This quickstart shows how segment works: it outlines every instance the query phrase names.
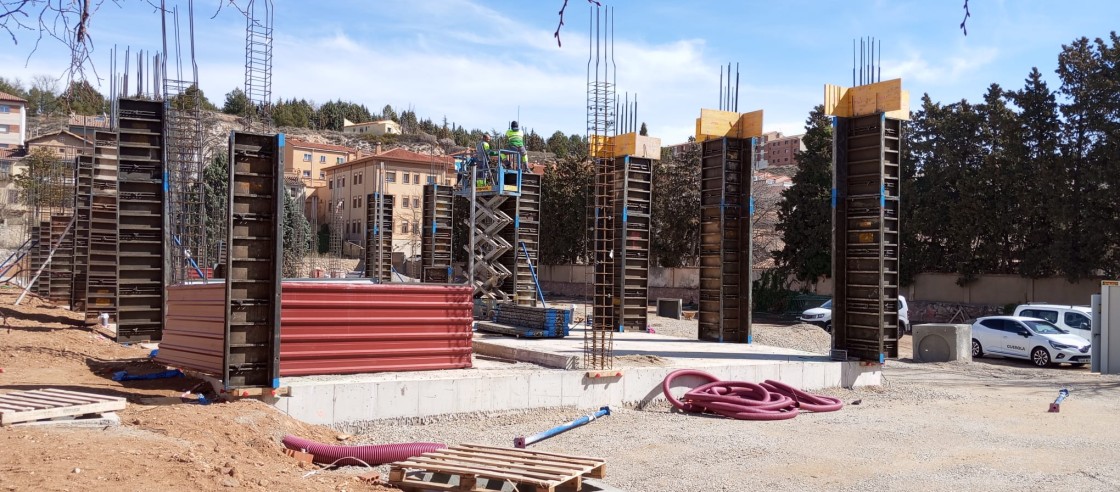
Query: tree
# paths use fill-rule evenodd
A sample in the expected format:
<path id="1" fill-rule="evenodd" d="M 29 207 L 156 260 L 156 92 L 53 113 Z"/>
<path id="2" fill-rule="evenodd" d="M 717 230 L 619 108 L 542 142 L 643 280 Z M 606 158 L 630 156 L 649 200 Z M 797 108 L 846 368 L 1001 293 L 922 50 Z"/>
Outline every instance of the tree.
<path id="1" fill-rule="evenodd" d="M 531 130 L 525 137 L 525 145 L 528 151 L 541 152 L 545 151 L 546 147 L 545 140 L 533 130 Z"/>
<path id="2" fill-rule="evenodd" d="M 644 136 L 648 136 L 648 131 L 647 126 L 645 122 L 642 122 L 640 126 L 639 135 Z"/>
<path id="3" fill-rule="evenodd" d="M 1023 208 L 1021 219 L 1023 229 L 1019 240 L 1022 246 L 1021 258 L 1018 273 L 1026 277 L 1037 278 L 1053 275 L 1057 268 L 1054 260 L 1057 222 L 1053 212 L 1059 208 L 1064 197 L 1060 195 L 1057 180 L 1061 173 L 1058 150 L 1060 125 L 1055 94 L 1048 87 L 1037 68 L 1033 68 L 1026 80 L 1023 89 L 1008 94 L 1009 99 L 1020 108 L 1019 127 L 1013 139 L 1016 143 L 1015 157 L 1017 164 L 1015 174 L 1027 185 L 1020 188 L 1014 198 Z"/>
<path id="4" fill-rule="evenodd" d="M 589 192 L 592 182 L 593 172 L 590 161 L 577 159 L 570 156 L 547 168 L 542 179 L 541 204 L 541 232 L 546 231 L 549 239 L 540 241 L 539 259 L 542 264 L 558 264 L 573 263 L 582 258 L 586 248 L 586 218 Z"/>
<path id="5" fill-rule="evenodd" d="M 315 108 L 308 102 L 302 99 L 298 100 L 292 99 L 287 101 L 280 100 L 273 108 L 272 116 L 273 122 L 277 127 L 288 127 L 309 128 L 315 116 Z"/>
<path id="6" fill-rule="evenodd" d="M 652 174 L 654 199 L 652 204 L 650 257 L 659 265 L 665 267 L 680 267 L 695 260 L 699 254 L 700 214 L 700 146 L 694 143 L 675 156 L 665 155 L 663 159 L 655 161 Z"/>
<path id="7" fill-rule="evenodd" d="M 284 192 L 283 241 L 283 276 L 288 277 L 297 277 L 301 275 L 303 268 L 303 261 L 310 251 L 312 239 L 313 239 L 311 226 L 306 217 L 303 210 L 303 201 L 290 193 Z"/>
<path id="8" fill-rule="evenodd" d="M 226 94 L 224 104 L 222 108 L 222 113 L 244 117 L 248 117 L 252 111 L 252 104 L 247 95 L 240 88 L 236 88 Z"/>
<path id="9" fill-rule="evenodd" d="M 19 78 L 8 79 L 0 76 L 0 91 L 20 98 L 27 99 L 28 94 L 22 82 Z"/>
<path id="10" fill-rule="evenodd" d="M 369 111 L 365 106 L 354 103 L 338 100 L 325 103 L 318 110 L 315 115 L 315 128 L 340 131 L 344 128 L 344 120 L 348 120 L 355 123 L 371 121 L 372 117 Z"/>
<path id="11" fill-rule="evenodd" d="M 27 99 L 29 103 L 29 108 L 37 114 L 46 115 L 54 114 L 58 109 L 58 81 L 53 77 L 46 75 L 36 75 L 32 80 L 32 87 L 27 94 Z"/>
<path id="12" fill-rule="evenodd" d="M 228 157 L 225 153 L 217 152 L 211 162 L 203 171 L 204 199 L 204 209 L 206 217 L 206 234 L 208 242 L 207 257 L 216 260 L 220 258 L 221 246 L 228 239 L 226 209 L 228 202 L 228 184 L 229 178 Z"/>
<path id="13" fill-rule="evenodd" d="M 195 109 L 199 109 L 209 111 L 217 111 L 217 107 L 211 102 L 206 97 L 202 90 L 196 84 L 192 84 L 182 93 L 173 97 L 171 101 L 171 107 L 178 110 L 187 111 Z"/>
<path id="14" fill-rule="evenodd" d="M 386 104 L 382 110 L 381 118 L 391 120 L 399 123 L 400 119 L 397 114 L 394 110 L 390 104 Z"/>
<path id="15" fill-rule="evenodd" d="M 23 159 L 25 172 L 15 175 L 12 179 L 20 193 L 20 201 L 33 212 L 37 218 L 39 211 L 47 209 L 60 209 L 73 206 L 73 185 L 67 181 L 72 180 L 73 172 L 72 163 L 66 163 L 48 148 L 41 147 L 36 149 Z"/>
<path id="16" fill-rule="evenodd" d="M 565 158 L 568 154 L 569 141 L 567 136 L 563 132 L 558 130 L 549 137 L 546 143 L 547 151 L 553 153 L 556 157 L 561 159 Z"/>
<path id="17" fill-rule="evenodd" d="M 832 153 L 832 129 L 829 117 L 825 115 L 823 106 L 818 105 L 810 112 L 805 125 L 806 132 L 803 138 L 805 150 L 797 152 L 798 170 L 791 180 L 792 186 L 784 190 L 779 204 L 777 229 L 784 244 L 782 249 L 773 254 L 779 267 L 791 273 L 800 281 L 815 283 L 821 276 L 831 276 L 831 212 L 830 208 Z"/>
<path id="18" fill-rule="evenodd" d="M 63 106 L 72 112 L 81 115 L 95 115 L 104 113 L 107 108 L 105 98 L 85 80 L 71 82 L 65 92 L 61 93 L 60 98 L 63 102 Z"/>

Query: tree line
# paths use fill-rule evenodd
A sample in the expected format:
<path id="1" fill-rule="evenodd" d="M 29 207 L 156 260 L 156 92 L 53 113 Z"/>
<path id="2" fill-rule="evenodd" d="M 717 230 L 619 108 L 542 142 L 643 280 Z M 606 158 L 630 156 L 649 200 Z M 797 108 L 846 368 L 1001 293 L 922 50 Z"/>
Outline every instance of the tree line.
<path id="1" fill-rule="evenodd" d="M 915 274 L 925 272 L 955 273 L 963 286 L 983 274 L 1015 274 L 1032 278 L 1062 276 L 1072 281 L 1097 275 L 1120 276 L 1120 160 L 1120 39 L 1114 31 L 1107 39 L 1078 38 L 1062 48 L 1058 56 L 1058 88 L 1050 88 L 1036 67 L 1028 73 L 1021 88 L 1011 90 L 991 83 L 981 101 L 934 102 L 926 93 L 905 129 L 901 174 L 901 283 L 908 284 Z M 830 274 L 831 125 L 818 106 L 806 121 L 805 150 L 797 155 L 800 168 L 782 199 L 779 227 L 785 247 L 775 254 L 780 266 L 800 280 L 813 281 Z"/>

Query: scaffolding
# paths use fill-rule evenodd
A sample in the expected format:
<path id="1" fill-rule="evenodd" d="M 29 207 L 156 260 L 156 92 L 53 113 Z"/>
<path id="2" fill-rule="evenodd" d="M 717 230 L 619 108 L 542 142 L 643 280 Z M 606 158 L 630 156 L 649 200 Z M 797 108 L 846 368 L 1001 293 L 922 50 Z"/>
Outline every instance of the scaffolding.
<path id="1" fill-rule="evenodd" d="M 591 248 L 593 303 L 588 329 L 584 331 L 584 367 L 590 369 L 610 369 L 613 364 L 613 338 L 616 325 L 614 293 L 615 289 L 613 252 L 615 236 L 614 215 L 614 183 L 615 179 L 613 137 L 616 132 L 616 69 L 613 57 L 613 9 L 596 5 L 591 8 L 589 28 L 589 53 L 587 75 L 587 137 L 595 173 L 593 195 L 588 211 L 589 227 L 592 234 Z"/>

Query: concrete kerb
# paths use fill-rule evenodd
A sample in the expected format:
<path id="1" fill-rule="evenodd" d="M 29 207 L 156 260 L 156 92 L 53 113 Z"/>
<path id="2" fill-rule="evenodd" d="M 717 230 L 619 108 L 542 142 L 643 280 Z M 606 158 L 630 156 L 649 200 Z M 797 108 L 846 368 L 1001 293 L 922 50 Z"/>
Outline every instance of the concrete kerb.
<path id="1" fill-rule="evenodd" d="M 335 424 L 357 421 L 420 417 L 466 413 L 487 413 L 562 407 L 592 409 L 607 405 L 641 408 L 664 401 L 660 385 L 665 377 L 677 367 L 625 367 L 621 378 L 588 378 L 585 371 L 548 369 L 462 370 L 448 374 L 426 373 L 420 376 L 406 373 L 361 375 L 334 381 L 317 379 L 288 378 L 281 383 L 291 387 L 291 395 L 275 405 L 293 417 L 310 423 Z M 861 366 L 859 362 L 776 361 L 765 364 L 713 366 L 699 368 L 719 378 L 759 382 L 768 379 L 779 380 L 805 390 L 817 390 L 828 387 L 878 385 L 882 377 L 878 365 Z M 703 383 L 699 378 L 685 377 L 676 381 L 680 392 Z"/>

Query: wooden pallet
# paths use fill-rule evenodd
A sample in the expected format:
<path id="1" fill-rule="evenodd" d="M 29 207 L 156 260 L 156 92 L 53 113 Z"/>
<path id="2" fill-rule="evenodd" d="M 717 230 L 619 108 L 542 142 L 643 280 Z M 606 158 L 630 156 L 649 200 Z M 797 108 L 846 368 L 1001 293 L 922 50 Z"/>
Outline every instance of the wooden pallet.
<path id="1" fill-rule="evenodd" d="M 76 416 L 121 410 L 127 406 L 126 398 L 76 392 L 51 388 L 38 390 L 13 392 L 0 394 L 0 427 L 16 423 L 70 416 Z"/>
<path id="2" fill-rule="evenodd" d="M 582 489 L 582 477 L 603 478 L 605 474 L 605 461 L 601 459 L 521 449 L 495 447 L 472 444 L 464 444 L 432 452 L 392 464 L 388 483 L 404 490 L 436 490 L 460 492 L 490 490 L 478 488 L 478 481 L 506 482 L 529 487 L 536 492 L 554 492 L 558 490 L 578 491 Z M 439 481 L 434 477 L 427 474 L 457 477 L 457 483 L 450 479 Z"/>

